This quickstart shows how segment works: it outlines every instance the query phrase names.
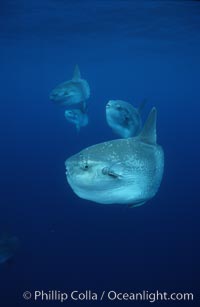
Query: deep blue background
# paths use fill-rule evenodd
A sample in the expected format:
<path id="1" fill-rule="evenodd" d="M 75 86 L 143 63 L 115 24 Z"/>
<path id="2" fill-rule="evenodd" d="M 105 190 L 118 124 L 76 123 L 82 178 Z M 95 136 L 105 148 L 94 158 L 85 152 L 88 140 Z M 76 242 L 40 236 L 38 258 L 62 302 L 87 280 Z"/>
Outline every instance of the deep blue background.
<path id="1" fill-rule="evenodd" d="M 6 0 L 0 3 L 0 100 L 1 104 L 0 121 L 0 168 L 1 172 L 0 221 L 0 231 L 8 230 L 20 238 L 20 248 L 11 267 L 0 266 L 0 306 L 31 306 L 30 302 L 23 301 L 22 294 L 25 290 L 59 290 L 90 289 L 96 291 L 113 289 L 124 291 L 156 290 L 174 292 L 190 291 L 196 293 L 196 302 L 176 305 L 196 306 L 200 295 L 199 258 L 199 217 L 200 121 L 200 2 L 193 1 L 21 1 Z M 105 105 L 109 99 L 121 99 L 133 102 L 136 107 L 145 97 L 149 100 L 143 115 L 144 120 L 153 105 L 158 108 L 158 142 L 163 146 L 165 153 L 165 170 L 162 184 L 156 197 L 143 206 L 133 209 L 99 205 L 78 198 L 66 183 L 64 162 L 67 157 L 88 146 L 106 140 L 116 138 L 105 122 Z M 91 87 L 89 106 L 90 123 L 77 134 L 75 127 L 66 122 L 63 108 L 54 105 L 48 98 L 50 90 L 62 81 L 70 79 L 76 62 L 78 63 L 83 77 L 87 79 Z M 116 303 L 106 305 L 138 305 L 132 302 Z M 49 306 L 61 305 L 51 302 Z M 147 305 L 143 302 L 137 306 Z M 87 303 L 94 306 L 98 303 Z"/>

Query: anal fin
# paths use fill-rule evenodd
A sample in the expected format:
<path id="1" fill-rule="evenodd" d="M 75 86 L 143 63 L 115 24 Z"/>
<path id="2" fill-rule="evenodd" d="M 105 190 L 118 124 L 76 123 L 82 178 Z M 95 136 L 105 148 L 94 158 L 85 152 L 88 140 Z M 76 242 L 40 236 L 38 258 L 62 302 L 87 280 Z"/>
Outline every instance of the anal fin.
<path id="1" fill-rule="evenodd" d="M 138 202 L 133 204 L 129 204 L 128 207 L 129 208 L 133 208 L 138 207 L 143 205 L 146 201 L 141 201 L 143 202 Z"/>

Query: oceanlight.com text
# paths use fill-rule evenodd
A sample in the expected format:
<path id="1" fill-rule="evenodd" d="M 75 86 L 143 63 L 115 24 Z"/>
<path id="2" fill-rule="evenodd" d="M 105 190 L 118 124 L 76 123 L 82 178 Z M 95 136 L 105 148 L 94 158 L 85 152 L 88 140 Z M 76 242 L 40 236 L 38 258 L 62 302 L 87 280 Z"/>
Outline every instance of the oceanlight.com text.
<path id="1" fill-rule="evenodd" d="M 69 301 L 129 301 L 134 301 L 141 302 L 145 301 L 151 303 L 162 301 L 194 301 L 194 293 L 184 292 L 171 292 L 173 293 L 157 291 L 153 292 L 145 290 L 138 292 L 121 292 L 113 290 L 99 292 L 99 291 L 88 290 L 82 291 L 75 290 L 71 291 L 66 291 L 52 290 L 48 291 L 40 290 L 36 290 L 32 292 L 26 290 L 23 294 L 23 298 L 28 301 L 28 300 L 35 301 L 53 301 L 63 303 Z"/>

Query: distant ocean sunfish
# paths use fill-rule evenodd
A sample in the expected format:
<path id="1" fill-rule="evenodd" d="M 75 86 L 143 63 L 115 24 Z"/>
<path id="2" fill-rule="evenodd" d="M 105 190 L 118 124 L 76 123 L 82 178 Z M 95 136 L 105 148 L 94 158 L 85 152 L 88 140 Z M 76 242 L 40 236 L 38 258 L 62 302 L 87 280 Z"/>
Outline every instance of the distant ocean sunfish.
<path id="1" fill-rule="evenodd" d="M 161 146 L 157 145 L 156 140 L 156 110 L 154 107 L 150 113 L 142 131 L 137 137 L 126 139 L 119 139 L 97 144 L 87 148 L 67 159 L 65 163 L 66 169 L 66 176 L 69 184 L 73 190 L 79 197 L 95 202 L 103 204 L 125 204 L 131 207 L 142 205 L 156 194 L 160 185 L 162 179 L 164 166 L 164 154 Z"/>
<path id="2" fill-rule="evenodd" d="M 90 96 L 90 89 L 89 85 L 87 81 L 81 78 L 80 70 L 79 69 L 77 65 L 76 66 L 74 72 L 73 77 L 71 80 L 64 82 L 60 84 L 54 89 L 51 92 L 49 98 L 57 103 L 65 106 L 69 106 L 74 104 L 78 104 L 82 102 L 85 106 L 85 102 Z"/>
<path id="3" fill-rule="evenodd" d="M 11 260 L 14 256 L 19 246 L 19 241 L 17 237 L 5 234 L 0 237 L 0 264 L 3 264 Z"/>
<path id="4" fill-rule="evenodd" d="M 66 110 L 65 113 L 65 118 L 70 122 L 74 124 L 75 124 L 77 131 L 79 131 L 81 127 L 88 125 L 88 117 L 87 113 L 84 112 L 79 109 L 72 109 L 70 110 Z"/>
<path id="5" fill-rule="evenodd" d="M 106 108 L 106 117 L 108 125 L 112 128 L 113 131 L 121 137 L 124 138 L 132 137 L 138 135 L 141 130 L 142 126 L 142 121 L 140 113 L 141 109 L 140 106 L 138 109 L 133 107 L 130 103 L 120 100 L 111 100 L 107 103 Z M 144 106 L 144 103 L 141 105 Z"/>

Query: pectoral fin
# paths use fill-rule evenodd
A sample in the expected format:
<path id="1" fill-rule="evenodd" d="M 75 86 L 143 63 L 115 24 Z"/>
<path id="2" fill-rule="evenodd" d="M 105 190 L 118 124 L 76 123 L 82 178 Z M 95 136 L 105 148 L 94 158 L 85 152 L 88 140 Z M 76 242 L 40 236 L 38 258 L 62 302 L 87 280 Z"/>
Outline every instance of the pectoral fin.
<path id="1" fill-rule="evenodd" d="M 132 204 L 130 204 L 129 203 L 128 208 L 133 208 L 141 206 L 146 202 L 144 201 L 136 203 Z"/>
<path id="2" fill-rule="evenodd" d="M 102 169 L 102 173 L 105 175 L 112 176 L 110 177 L 116 178 L 120 178 L 120 175 L 115 172 L 110 168 L 108 167 L 106 167 Z"/>
<path id="3" fill-rule="evenodd" d="M 105 167 L 102 169 L 102 173 L 105 175 L 108 175 L 114 178 L 120 179 L 124 177 L 124 176 L 128 176 L 128 175 L 130 171 L 126 164 L 121 162 L 117 162 L 115 163 L 109 167 Z"/>

